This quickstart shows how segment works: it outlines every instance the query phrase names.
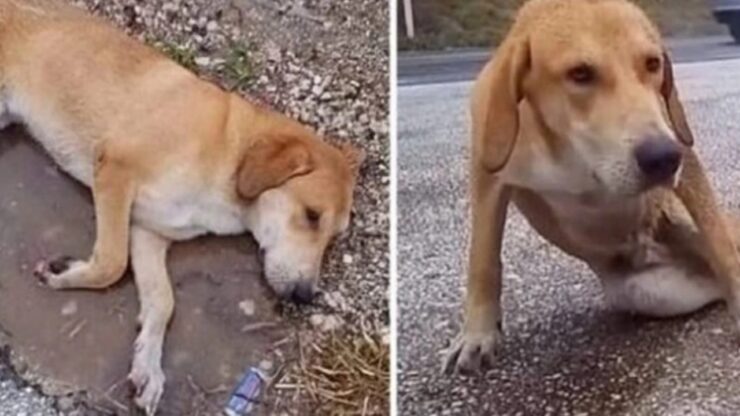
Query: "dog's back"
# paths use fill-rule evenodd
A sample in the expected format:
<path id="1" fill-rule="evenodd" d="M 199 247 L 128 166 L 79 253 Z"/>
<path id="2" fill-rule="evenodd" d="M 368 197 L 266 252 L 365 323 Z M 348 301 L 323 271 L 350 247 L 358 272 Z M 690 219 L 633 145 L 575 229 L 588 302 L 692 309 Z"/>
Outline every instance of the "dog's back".
<path id="1" fill-rule="evenodd" d="M 7 0 L 0 2 L 0 70 L 2 85 L 2 110 L 6 119 L 23 122 L 63 169 L 84 183 L 89 184 L 92 174 L 94 146 L 105 140 L 108 149 L 117 142 L 129 149 L 121 151 L 151 155 L 155 146 L 161 149 L 155 154 L 168 155 L 178 152 L 198 153 L 199 136 L 208 135 L 218 137 L 228 101 L 227 95 L 212 85 L 202 82 L 193 74 L 150 47 L 130 38 L 109 24 L 72 7 L 39 0 L 28 3 Z M 149 152 L 140 152 L 135 149 L 145 145 Z"/>

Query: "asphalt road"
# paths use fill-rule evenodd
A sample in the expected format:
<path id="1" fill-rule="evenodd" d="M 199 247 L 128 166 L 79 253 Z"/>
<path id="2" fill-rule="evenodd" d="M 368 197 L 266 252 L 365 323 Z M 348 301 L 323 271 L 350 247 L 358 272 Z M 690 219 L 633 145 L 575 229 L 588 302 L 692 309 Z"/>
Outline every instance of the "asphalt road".
<path id="1" fill-rule="evenodd" d="M 470 82 L 459 82 L 399 87 L 398 177 L 399 341 L 399 407 L 401 415 L 633 415 L 740 415 L 740 347 L 724 305 L 717 305 L 686 318 L 667 320 L 647 320 L 615 313 L 605 306 L 598 281 L 585 266 L 544 242 L 513 209 L 506 227 L 504 256 L 504 344 L 496 365 L 483 376 L 440 375 L 441 351 L 459 330 L 461 322 L 462 277 L 468 236 L 466 176 L 468 129 L 467 105 Z M 740 203 L 740 59 L 677 64 L 676 75 L 697 139 L 696 147 L 725 206 L 739 207 Z"/>
<path id="2" fill-rule="evenodd" d="M 462 49 L 444 52 L 422 52 L 400 53 L 398 61 L 398 82 L 400 86 L 436 83 L 440 83 L 472 80 L 490 57 L 491 51 L 487 49 Z M 692 62 L 740 58 L 740 48 L 733 41 L 729 35 L 667 40 L 667 44 L 675 62 Z"/>

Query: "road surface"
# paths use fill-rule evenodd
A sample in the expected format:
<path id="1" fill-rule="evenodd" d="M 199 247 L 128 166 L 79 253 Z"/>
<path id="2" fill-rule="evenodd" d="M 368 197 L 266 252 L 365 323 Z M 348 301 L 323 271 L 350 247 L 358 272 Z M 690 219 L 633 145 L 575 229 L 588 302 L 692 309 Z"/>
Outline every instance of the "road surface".
<path id="1" fill-rule="evenodd" d="M 441 52 L 411 52 L 401 53 L 398 60 L 399 86 L 472 80 L 492 54 L 488 49 L 464 49 Z M 729 35 L 679 39 L 668 39 L 667 44 L 675 62 L 691 62 L 740 58 L 740 48 L 733 41 Z"/>
<path id="2" fill-rule="evenodd" d="M 470 82 L 453 82 L 399 87 L 398 177 L 399 341 L 399 407 L 401 415 L 630 415 L 740 415 L 740 347 L 724 305 L 716 305 L 687 318 L 667 320 L 646 320 L 614 313 L 605 306 L 597 279 L 580 263 L 546 243 L 513 211 L 505 233 L 504 266 L 504 343 L 498 362 L 487 374 L 473 377 L 440 375 L 441 351 L 458 331 L 461 323 L 462 278 L 468 232 L 466 182 L 466 160 L 468 133 L 467 102 Z M 697 139 L 697 149 L 725 206 L 740 206 L 740 59 L 702 61 L 697 58 L 676 66 L 676 75 Z M 706 49 L 707 59 L 717 57 Z"/>

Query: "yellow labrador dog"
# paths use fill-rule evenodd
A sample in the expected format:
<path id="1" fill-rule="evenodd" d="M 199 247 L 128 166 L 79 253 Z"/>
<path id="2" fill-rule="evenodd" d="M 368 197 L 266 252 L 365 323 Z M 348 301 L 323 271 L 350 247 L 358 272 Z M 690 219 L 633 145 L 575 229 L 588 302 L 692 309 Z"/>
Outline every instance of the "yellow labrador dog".
<path id="1" fill-rule="evenodd" d="M 122 278 L 130 257 L 141 306 L 139 320 L 141 324 L 129 377 L 136 389 L 135 402 L 149 414 L 155 413 L 165 382 L 161 361 L 165 332 L 175 305 L 165 263 L 169 242 L 185 240 L 208 233 L 235 234 L 250 231 L 262 248 L 266 280 L 280 296 L 307 303 L 314 297 L 323 254 L 331 238 L 348 227 L 357 171 L 363 156 L 356 148 L 329 146 L 308 129 L 275 112 L 258 107 L 201 80 L 151 48 L 137 42 L 99 20 L 73 8 L 43 1 L 0 0 L 0 102 L 2 126 L 21 121 L 66 172 L 92 189 L 95 208 L 97 236 L 90 258 L 83 260 L 64 258 L 40 264 L 35 273 L 49 286 L 56 289 L 105 288 Z"/>
<path id="2" fill-rule="evenodd" d="M 658 317 L 667 317 L 691 312 L 725 297 L 736 320 L 740 293 L 740 266 L 734 243 L 736 223 L 721 213 L 699 160 L 692 149 L 693 138 L 673 81 L 672 65 L 655 27 L 638 7 L 624 0 L 532 0 L 524 5 L 508 35 L 475 83 L 472 102 L 472 238 L 470 250 L 464 328 L 446 356 L 446 370 L 473 370 L 494 358 L 495 348 L 501 339 L 501 246 L 508 204 L 512 201 L 538 233 L 565 252 L 584 261 L 600 278 L 608 302 L 616 309 Z"/>

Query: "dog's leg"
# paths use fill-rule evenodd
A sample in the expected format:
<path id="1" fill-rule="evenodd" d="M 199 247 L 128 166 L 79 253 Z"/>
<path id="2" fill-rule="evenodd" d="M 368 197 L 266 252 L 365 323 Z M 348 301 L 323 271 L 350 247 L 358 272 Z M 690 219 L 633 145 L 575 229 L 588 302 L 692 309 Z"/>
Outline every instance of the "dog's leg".
<path id="1" fill-rule="evenodd" d="M 93 184 L 93 193 L 96 221 L 96 239 L 91 257 L 86 261 L 63 257 L 47 263 L 43 262 L 36 269 L 37 276 L 46 284 L 55 289 L 89 288 L 94 289 L 107 287 L 119 280 L 125 272 L 128 256 L 130 213 L 135 191 L 133 179 L 126 168 L 116 161 L 101 157 L 96 162 Z"/>
<path id="2" fill-rule="evenodd" d="M 454 342 L 447 354 L 444 365 L 446 372 L 455 369 L 469 371 L 479 368 L 483 361 L 492 362 L 496 346 L 501 337 L 501 309 L 500 305 L 502 268 L 500 254 L 508 203 L 510 199 L 511 189 L 500 182 L 494 175 L 480 168 L 474 171 L 472 177 L 472 236 L 469 261 L 469 267 L 465 305 L 465 321 L 463 331 Z"/>
<path id="3" fill-rule="evenodd" d="M 669 317 L 681 315 L 693 312 L 711 303 L 722 299 L 723 290 L 717 279 L 691 272 L 685 268 L 670 265 L 656 267 L 626 276 L 601 276 L 607 303 L 617 310 L 655 317 Z"/>
<path id="4" fill-rule="evenodd" d="M 738 325 L 740 325 L 740 262 L 731 230 L 715 199 L 713 191 L 696 154 L 688 147 L 684 153 L 683 171 L 676 189 L 676 193 L 688 211 L 700 232 L 702 240 L 706 247 L 707 259 L 713 271 L 721 283 L 730 309 Z"/>
<path id="5" fill-rule="evenodd" d="M 174 309 L 174 296 L 166 268 L 166 255 L 170 242 L 156 234 L 133 225 L 131 247 L 134 276 L 140 302 L 140 311 L 139 316 L 140 330 L 134 345 L 134 355 L 129 379 L 135 388 L 135 403 L 150 415 L 155 413 L 164 388 L 165 377 L 161 365 L 162 352 L 166 329 Z"/>

